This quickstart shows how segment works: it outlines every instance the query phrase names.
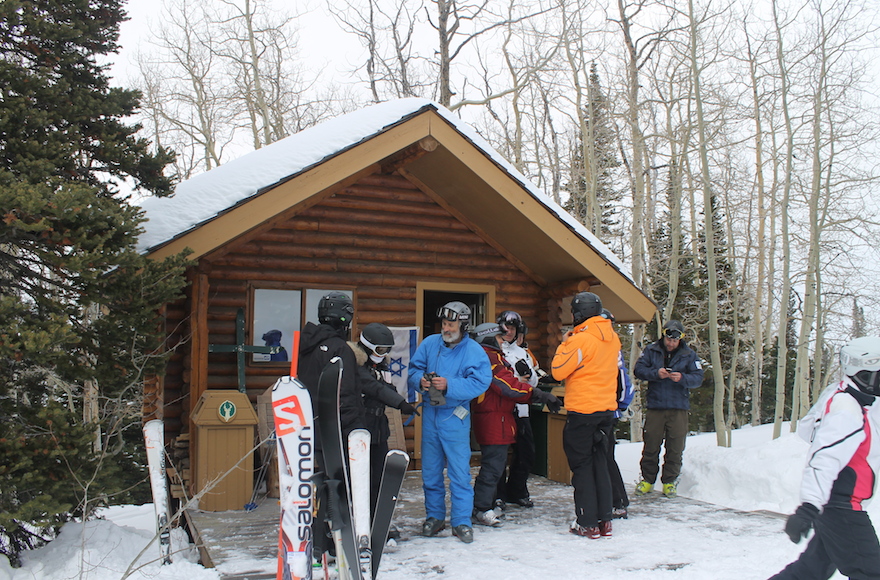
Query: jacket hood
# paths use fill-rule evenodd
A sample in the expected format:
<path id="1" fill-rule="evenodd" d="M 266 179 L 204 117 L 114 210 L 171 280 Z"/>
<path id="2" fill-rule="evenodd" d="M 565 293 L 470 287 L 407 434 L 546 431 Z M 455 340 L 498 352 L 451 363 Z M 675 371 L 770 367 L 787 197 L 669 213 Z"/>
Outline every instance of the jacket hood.
<path id="1" fill-rule="evenodd" d="M 587 319 L 573 329 L 573 332 L 586 332 L 594 336 L 603 342 L 611 342 L 616 334 L 613 328 L 611 321 L 599 315 Z"/>
<path id="2" fill-rule="evenodd" d="M 307 354 L 311 352 L 320 345 L 332 338 L 336 338 L 343 339 L 339 332 L 331 326 L 322 324 L 318 325 L 308 322 L 300 335 L 300 353 Z"/>
<path id="3" fill-rule="evenodd" d="M 354 353 L 358 365 L 361 366 L 365 365 L 368 357 L 367 353 L 361 348 L 360 349 L 359 343 L 351 341 L 347 341 L 347 344 L 351 349 Z"/>

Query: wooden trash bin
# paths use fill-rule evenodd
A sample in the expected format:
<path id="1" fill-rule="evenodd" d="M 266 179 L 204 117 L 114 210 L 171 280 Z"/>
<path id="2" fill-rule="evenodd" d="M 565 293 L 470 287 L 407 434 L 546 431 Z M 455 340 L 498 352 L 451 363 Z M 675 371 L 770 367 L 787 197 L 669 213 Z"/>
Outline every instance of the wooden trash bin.
<path id="1" fill-rule="evenodd" d="M 253 449 L 255 429 L 258 422 L 257 415 L 246 395 L 236 390 L 209 390 L 204 392 L 197 403 L 192 415 L 193 422 L 196 426 L 196 445 L 195 480 L 197 494 L 211 484 L 210 489 L 199 498 L 199 509 L 206 511 L 241 510 L 250 501 L 253 493 L 254 465 Z"/>

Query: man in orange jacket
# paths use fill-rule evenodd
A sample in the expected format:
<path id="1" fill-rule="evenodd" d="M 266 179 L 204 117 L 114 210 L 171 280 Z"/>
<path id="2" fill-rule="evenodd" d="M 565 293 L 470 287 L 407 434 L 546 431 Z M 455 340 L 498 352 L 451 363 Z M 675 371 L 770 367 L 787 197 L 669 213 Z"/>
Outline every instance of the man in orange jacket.
<path id="1" fill-rule="evenodd" d="M 572 474 L 576 519 L 569 528 L 572 533 L 593 539 L 611 536 L 612 492 L 607 460 L 607 441 L 610 435 L 617 406 L 618 364 L 621 343 L 609 320 L 601 316 L 602 306 L 600 298 L 591 292 L 581 292 L 573 298 L 571 306 L 575 327 L 564 336 L 563 343 L 558 347 L 552 362 L 552 376 L 565 384 L 564 405 L 568 413 L 563 433 L 563 446 Z"/>

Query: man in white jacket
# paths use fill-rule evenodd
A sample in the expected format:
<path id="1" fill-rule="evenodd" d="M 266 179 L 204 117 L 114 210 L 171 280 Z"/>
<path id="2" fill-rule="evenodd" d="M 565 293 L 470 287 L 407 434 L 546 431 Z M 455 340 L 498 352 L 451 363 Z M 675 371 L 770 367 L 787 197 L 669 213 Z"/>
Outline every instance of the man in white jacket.
<path id="1" fill-rule="evenodd" d="M 771 579 L 828 579 L 838 570 L 845 576 L 862 579 L 880 579 L 880 544 L 868 515 L 862 508 L 873 495 L 880 462 L 880 404 L 874 404 L 880 393 L 880 337 L 856 338 L 840 350 L 840 362 L 845 378 L 839 383 L 828 387 L 808 415 L 800 422 L 798 432 L 811 443 L 802 481 L 800 496 L 802 503 L 786 522 L 785 531 L 794 543 L 799 543 L 813 527 L 815 534 L 799 558 Z"/>

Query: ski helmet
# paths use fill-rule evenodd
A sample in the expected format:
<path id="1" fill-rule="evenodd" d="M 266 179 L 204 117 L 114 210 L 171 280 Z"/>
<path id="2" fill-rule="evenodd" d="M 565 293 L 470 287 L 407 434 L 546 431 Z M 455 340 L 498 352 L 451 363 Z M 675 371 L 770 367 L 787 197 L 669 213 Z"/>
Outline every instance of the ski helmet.
<path id="1" fill-rule="evenodd" d="M 504 334 L 511 329 L 516 329 L 515 339 L 517 335 L 523 334 L 523 332 L 525 325 L 520 314 L 514 311 L 506 310 L 499 315 L 496 320 L 497 324 L 501 326 Z"/>
<path id="2" fill-rule="evenodd" d="M 668 337 L 672 339 L 681 339 L 684 333 L 684 328 L 681 322 L 675 319 L 671 319 L 664 324 L 663 329 L 663 335 Z"/>
<path id="3" fill-rule="evenodd" d="M 442 320 L 456 321 L 460 321 L 460 328 L 461 332 L 466 332 L 468 328 L 471 314 L 470 307 L 459 301 L 453 301 L 446 304 L 438 310 L 437 316 Z"/>
<path id="4" fill-rule="evenodd" d="M 324 295 L 320 300 L 318 306 L 318 319 L 321 324 L 326 324 L 337 329 L 344 329 L 349 327 L 352 321 L 354 312 L 353 305 L 351 298 L 344 293 L 337 291 L 331 291 Z"/>
<path id="5" fill-rule="evenodd" d="M 852 380 L 862 392 L 874 396 L 880 395 L 880 337 L 861 337 L 853 340 L 842 348 L 840 352 L 840 363 L 845 375 L 851 378 Z"/>
<path id="6" fill-rule="evenodd" d="M 604 308 L 603 308 L 600 315 L 604 318 L 608 319 L 609 320 L 613 323 L 615 322 L 615 319 L 613 315 L 608 309 Z"/>
<path id="7" fill-rule="evenodd" d="M 487 322 L 479 325 L 471 332 L 471 337 L 479 343 L 491 346 L 498 346 L 496 336 L 503 334 L 503 331 L 499 323 Z"/>
<path id="8" fill-rule="evenodd" d="M 360 344 L 370 353 L 370 357 L 375 363 L 379 363 L 390 351 L 394 344 L 394 340 L 392 332 L 386 325 L 379 323 L 369 323 L 362 331 L 359 338 Z"/>
<path id="9" fill-rule="evenodd" d="M 596 294 L 589 292 L 580 292 L 573 297 L 571 307 L 572 314 L 575 325 L 579 325 L 586 320 L 600 314 L 602 310 L 602 305 L 601 300 Z"/>

